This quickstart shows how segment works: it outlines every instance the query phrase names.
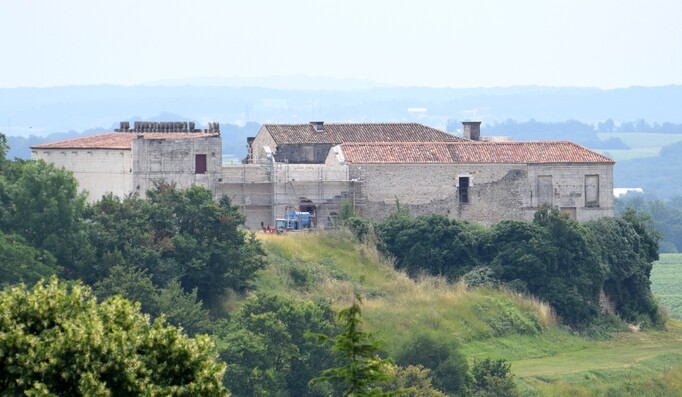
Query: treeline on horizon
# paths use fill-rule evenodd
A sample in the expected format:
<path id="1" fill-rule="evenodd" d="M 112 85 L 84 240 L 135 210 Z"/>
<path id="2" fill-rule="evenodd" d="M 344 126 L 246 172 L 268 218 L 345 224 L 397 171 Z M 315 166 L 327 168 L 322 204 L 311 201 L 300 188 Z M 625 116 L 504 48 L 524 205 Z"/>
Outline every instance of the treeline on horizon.
<path id="1" fill-rule="evenodd" d="M 599 138 L 598 133 L 603 132 L 621 132 L 625 133 L 634 132 L 663 133 L 675 134 L 682 133 L 682 124 L 666 122 L 650 124 L 642 119 L 617 123 L 610 119 L 600 122 L 595 125 L 575 120 L 568 120 L 560 122 L 540 122 L 532 119 L 524 122 L 509 119 L 501 122 L 485 123 L 481 125 L 481 135 L 486 136 L 509 136 L 515 141 L 558 140 L 568 140 L 592 149 L 614 149 L 625 150 L 630 149 L 619 137 L 613 137 L 603 140 Z M 447 132 L 455 132 L 461 129 L 461 122 L 454 119 L 448 119 L 446 126 Z"/>
<path id="2" fill-rule="evenodd" d="M 543 122 L 534 120 L 522 121 L 509 119 L 501 122 L 486 123 L 482 124 L 482 134 L 490 136 L 510 136 L 514 141 L 535 140 L 569 140 L 593 149 L 630 149 L 618 137 L 612 137 L 606 140 L 601 140 L 596 133 L 603 132 L 640 132 L 682 134 L 682 124 L 667 122 L 651 124 L 642 119 L 622 122 L 618 124 L 611 119 L 593 125 L 575 120 L 568 120 L 561 122 Z M 81 137 L 102 133 L 112 130 L 101 127 L 97 127 L 80 132 L 73 130 L 53 133 L 45 136 L 31 135 L 27 137 L 19 136 L 6 136 L 10 147 L 7 154 L 8 158 L 30 159 L 30 147 L 44 143 Z M 255 136 L 260 128 L 261 124 L 252 120 L 243 125 L 228 123 L 221 123 L 221 133 L 223 140 L 223 153 L 236 155 L 241 158 L 246 155 L 246 137 Z M 162 113 L 146 121 L 181 121 L 187 119 L 178 115 L 167 113 Z M 454 133 L 461 129 L 461 122 L 455 119 L 448 119 L 445 128 L 447 132 Z"/>
<path id="3" fill-rule="evenodd" d="M 666 200 L 662 200 L 653 195 L 636 192 L 630 192 L 623 196 L 614 199 L 615 215 L 622 215 L 630 208 L 650 218 L 654 228 L 660 233 L 659 250 L 660 253 L 675 253 L 682 252 L 682 196 L 678 195 Z"/>

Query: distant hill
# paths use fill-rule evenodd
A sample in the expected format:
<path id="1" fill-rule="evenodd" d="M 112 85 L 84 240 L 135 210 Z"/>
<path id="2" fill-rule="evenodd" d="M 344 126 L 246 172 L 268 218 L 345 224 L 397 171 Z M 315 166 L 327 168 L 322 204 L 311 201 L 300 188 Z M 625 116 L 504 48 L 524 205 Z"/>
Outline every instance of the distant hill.
<path id="1" fill-rule="evenodd" d="M 120 121 L 137 117 L 145 119 L 167 112 L 201 123 L 213 121 L 243 125 L 248 121 L 263 122 L 307 122 L 313 120 L 342 121 L 414 121 L 444 129 L 448 119 L 479 119 L 487 123 L 500 122 L 509 119 L 546 121 L 578 120 L 592 124 L 611 118 L 618 122 L 645 119 L 650 122 L 682 122 L 679 106 L 682 101 L 682 86 L 638 87 L 615 89 L 538 87 L 474 88 L 460 89 L 448 88 L 392 87 L 358 88 L 362 84 L 348 83 L 350 89 L 288 89 L 224 86 L 115 86 L 111 85 L 0 89 L 0 130 L 9 136 L 46 135 L 70 130 L 81 131 L 97 128 L 111 129 Z"/>

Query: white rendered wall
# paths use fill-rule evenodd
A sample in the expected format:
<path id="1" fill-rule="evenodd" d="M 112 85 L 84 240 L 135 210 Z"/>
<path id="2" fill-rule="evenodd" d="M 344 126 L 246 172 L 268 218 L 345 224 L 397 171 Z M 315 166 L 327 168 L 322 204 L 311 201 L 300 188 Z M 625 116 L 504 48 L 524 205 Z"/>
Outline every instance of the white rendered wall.
<path id="1" fill-rule="evenodd" d="M 132 158 L 130 150 L 116 149 L 34 149 L 31 156 L 33 160 L 43 160 L 56 166 L 72 172 L 79 183 L 79 188 L 88 192 L 88 202 L 94 202 L 100 199 L 104 194 L 111 193 L 117 196 L 122 197 L 132 191 Z"/>

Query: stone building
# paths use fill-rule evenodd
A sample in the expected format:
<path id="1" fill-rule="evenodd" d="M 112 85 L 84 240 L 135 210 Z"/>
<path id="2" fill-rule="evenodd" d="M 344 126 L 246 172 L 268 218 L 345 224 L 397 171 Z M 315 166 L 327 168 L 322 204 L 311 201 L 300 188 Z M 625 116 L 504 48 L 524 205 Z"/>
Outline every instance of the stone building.
<path id="1" fill-rule="evenodd" d="M 463 142 L 422 143 L 345 143 L 332 148 L 326 161 L 329 166 L 348 165 L 350 179 L 357 181 L 356 201 L 361 214 L 380 220 L 395 210 L 396 200 L 403 206 L 409 207 L 414 215 L 438 213 L 447 215 L 452 218 L 490 225 L 502 219 L 532 219 L 534 213 L 541 207 L 557 208 L 580 222 L 613 215 L 613 160 L 574 143 L 562 141 L 522 142 L 497 142 L 467 141 Z"/>
<path id="2" fill-rule="evenodd" d="M 331 148 L 341 143 L 360 142 L 442 142 L 459 141 L 463 139 L 436 129 L 416 123 L 326 123 L 320 121 L 304 124 L 263 124 L 256 137 L 248 140 L 249 146 L 249 160 L 256 162 L 272 157 L 277 162 L 284 162 L 300 164 L 323 164 Z"/>
<path id="3" fill-rule="evenodd" d="M 73 172 L 81 189 L 88 192 L 88 200 L 92 202 L 100 199 L 102 195 L 109 193 L 122 197 L 132 193 L 138 193 L 142 196 L 156 182 L 164 181 L 174 183 L 182 189 L 197 184 L 217 192 L 222 166 L 221 140 L 217 123 L 211 123 L 208 130 L 195 130 L 193 123 L 171 123 L 135 122 L 134 128 L 129 128 L 129 123 L 121 122 L 121 128 L 113 132 L 43 144 L 32 147 L 32 159 L 45 161 Z"/>
<path id="4" fill-rule="evenodd" d="M 136 123 L 133 129 L 125 121 L 115 132 L 39 145 L 32 148 L 32 157 L 50 162 L 73 172 L 81 187 L 89 192 L 89 201 L 95 201 L 108 191 L 119 196 L 138 193 L 142 195 L 158 181 L 172 182 L 182 189 L 195 184 L 209 188 L 216 198 L 227 194 L 246 217 L 246 226 L 251 229 L 273 224 L 287 212 L 302 211 L 310 212 L 313 225 L 322 228 L 333 226 L 336 214 L 342 202 L 350 202 L 362 215 L 382 219 L 394 211 L 396 200 L 411 209 L 413 214 L 442 213 L 452 218 L 490 225 L 502 219 L 531 219 L 535 211 L 542 207 L 558 208 L 580 222 L 613 215 L 613 160 L 576 144 L 564 141 L 520 142 L 480 136 L 480 122 L 464 122 L 464 139 L 414 123 L 342 124 L 266 124 L 250 142 L 251 151 L 247 163 L 235 165 L 221 165 L 221 141 L 218 125 L 212 122 L 207 130 L 197 130 L 192 123 Z"/>

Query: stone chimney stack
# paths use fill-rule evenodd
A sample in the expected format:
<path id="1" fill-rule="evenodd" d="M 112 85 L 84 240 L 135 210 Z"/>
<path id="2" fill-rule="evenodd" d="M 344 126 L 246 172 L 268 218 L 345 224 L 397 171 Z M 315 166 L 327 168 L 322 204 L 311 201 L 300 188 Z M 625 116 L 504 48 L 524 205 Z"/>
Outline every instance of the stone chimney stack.
<path id="1" fill-rule="evenodd" d="M 115 132 L 129 132 L 130 128 L 130 123 L 127 121 L 121 121 L 120 123 L 120 127 L 119 129 L 115 129 Z"/>
<path id="2" fill-rule="evenodd" d="M 463 126 L 463 134 L 464 138 L 469 139 L 475 141 L 480 141 L 480 129 L 481 121 L 468 121 L 466 122 L 462 122 Z"/>

